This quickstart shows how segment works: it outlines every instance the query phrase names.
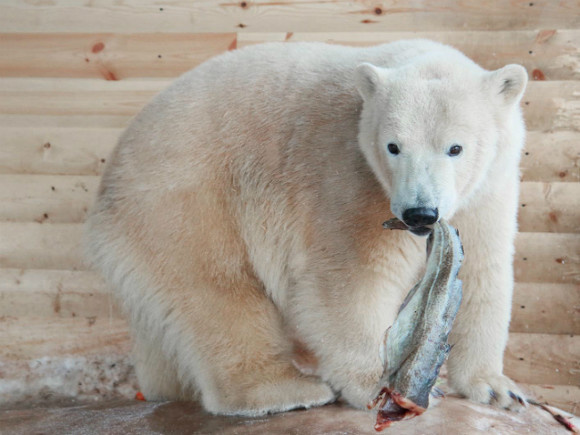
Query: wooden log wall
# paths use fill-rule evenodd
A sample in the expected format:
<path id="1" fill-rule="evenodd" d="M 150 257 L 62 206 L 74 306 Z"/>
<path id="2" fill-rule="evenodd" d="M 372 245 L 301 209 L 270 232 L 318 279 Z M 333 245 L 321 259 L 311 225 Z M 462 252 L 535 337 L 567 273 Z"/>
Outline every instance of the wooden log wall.
<path id="1" fill-rule="evenodd" d="M 28 2 L 6 0 L 0 3 L 0 367 L 45 357 L 88 356 L 108 352 L 126 353 L 128 348 L 126 325 L 101 279 L 84 265 L 79 249 L 81 229 L 109 152 L 123 128 L 148 100 L 181 73 L 222 52 L 266 41 L 316 41 L 363 46 L 405 38 L 430 38 L 456 46 L 489 70 L 516 62 L 526 66 L 531 80 L 522 103 L 529 132 L 522 164 L 521 204 L 515 262 L 516 284 L 510 338 L 506 354 L 506 372 L 541 398 L 572 412 L 580 413 L 580 132 L 580 2 L 571 0 L 423 1 L 369 0 L 320 2 L 285 0 L 278 2 L 262 0 L 237 2 L 104 0 L 97 2 Z"/>

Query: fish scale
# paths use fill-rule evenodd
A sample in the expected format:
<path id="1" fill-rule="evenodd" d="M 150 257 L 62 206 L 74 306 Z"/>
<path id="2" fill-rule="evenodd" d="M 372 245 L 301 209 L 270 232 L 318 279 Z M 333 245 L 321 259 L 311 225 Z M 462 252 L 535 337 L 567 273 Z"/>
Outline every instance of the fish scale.
<path id="1" fill-rule="evenodd" d="M 380 351 L 384 367 L 384 372 L 379 383 L 376 398 L 369 404 L 369 408 L 379 407 L 375 429 L 381 430 L 389 426 L 392 422 L 422 414 L 429 405 L 429 396 L 440 370 L 450 350 L 447 340 L 462 299 L 462 283 L 457 277 L 463 258 L 463 249 L 457 231 L 443 219 L 433 226 L 427 242 L 427 260 L 426 271 L 420 282 L 411 289 L 404 301 L 392 326 L 386 331 Z M 396 218 L 384 223 L 384 227 L 392 229 L 409 229 Z"/>

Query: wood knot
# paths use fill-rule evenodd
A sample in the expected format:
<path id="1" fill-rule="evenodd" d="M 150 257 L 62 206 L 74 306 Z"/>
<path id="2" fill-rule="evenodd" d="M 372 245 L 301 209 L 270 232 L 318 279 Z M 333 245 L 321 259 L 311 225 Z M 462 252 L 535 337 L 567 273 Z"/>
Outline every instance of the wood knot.
<path id="1" fill-rule="evenodd" d="M 102 51 L 105 47 L 104 43 L 100 42 L 94 44 L 92 48 L 92 52 L 94 53 L 98 53 Z"/>

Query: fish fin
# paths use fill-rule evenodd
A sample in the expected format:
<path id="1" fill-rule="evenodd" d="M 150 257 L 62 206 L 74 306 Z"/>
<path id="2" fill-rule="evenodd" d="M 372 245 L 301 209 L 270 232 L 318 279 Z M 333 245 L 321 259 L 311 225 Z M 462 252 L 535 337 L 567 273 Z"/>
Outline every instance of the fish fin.
<path id="1" fill-rule="evenodd" d="M 390 326 L 385 332 L 382 339 L 381 343 L 379 347 L 379 356 L 383 366 L 386 366 L 387 362 L 387 345 L 388 335 L 391 328 Z"/>

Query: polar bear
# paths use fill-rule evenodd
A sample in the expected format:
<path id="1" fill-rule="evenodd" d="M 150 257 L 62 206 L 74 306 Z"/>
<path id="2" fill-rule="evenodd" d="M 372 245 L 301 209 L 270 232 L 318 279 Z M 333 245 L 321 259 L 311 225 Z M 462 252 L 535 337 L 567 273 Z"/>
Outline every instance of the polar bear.
<path id="1" fill-rule="evenodd" d="M 354 407 L 364 408 L 375 389 L 383 368 L 379 356 L 379 344 L 405 296 L 422 275 L 425 261 L 425 240 L 419 229 L 444 217 L 460 230 L 466 254 L 461 274 L 465 296 L 449 340 L 453 346 L 447 365 L 451 385 L 468 399 L 514 409 L 518 407 L 519 388 L 502 373 L 513 286 L 513 258 L 519 181 L 518 168 L 525 130 L 519 104 L 527 82 L 525 68 L 512 64 L 490 73 L 453 48 L 426 40 L 407 40 L 365 49 L 315 43 L 270 43 L 225 53 L 186 73 L 145 107 L 123 134 L 106 167 L 95 205 L 87 221 L 87 253 L 94 266 L 100 270 L 128 313 L 134 341 L 135 367 L 142 391 L 148 399 L 200 399 L 208 412 L 251 416 L 325 404 L 340 396 Z M 394 215 L 415 229 L 417 234 L 382 230 L 381 223 Z M 295 351 L 297 347 L 313 361 L 307 374 Z"/>

